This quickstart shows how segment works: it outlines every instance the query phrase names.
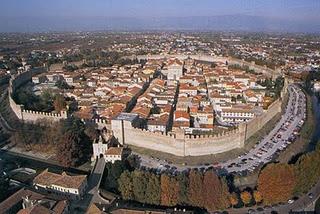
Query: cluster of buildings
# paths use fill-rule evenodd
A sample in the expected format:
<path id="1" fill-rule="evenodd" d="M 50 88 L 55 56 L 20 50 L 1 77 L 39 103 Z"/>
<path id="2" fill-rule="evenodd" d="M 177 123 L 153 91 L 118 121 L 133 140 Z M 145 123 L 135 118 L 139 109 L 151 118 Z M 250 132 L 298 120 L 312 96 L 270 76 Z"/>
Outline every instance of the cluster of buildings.
<path id="1" fill-rule="evenodd" d="M 210 50 L 208 42 L 203 41 L 199 35 L 189 35 L 181 33 L 165 33 L 160 34 L 146 33 L 148 34 L 140 33 L 135 33 L 123 35 L 128 38 L 128 42 L 120 41 L 122 42 L 114 42 L 110 47 L 105 50 L 109 51 L 116 51 L 120 53 L 126 53 L 127 55 L 136 54 L 187 54 L 204 53 Z M 138 41 L 140 42 L 133 42 Z"/>
<path id="2" fill-rule="evenodd" d="M 140 63 L 135 65 L 121 66 L 114 66 L 106 68 L 96 69 L 79 69 L 73 72 L 64 71 L 63 69 L 48 72 L 33 77 L 32 80 L 36 85 L 37 89 L 41 88 L 42 89 L 52 87 L 64 94 L 67 97 L 72 97 L 78 102 L 79 110 L 77 113 L 80 117 L 85 119 L 102 118 L 109 121 L 121 112 L 126 111 L 132 107 L 136 101 L 137 97 L 144 91 L 154 76 L 157 70 L 156 66 L 147 65 L 143 67 Z M 58 90 L 57 83 L 61 81 L 72 87 Z"/>
<path id="3" fill-rule="evenodd" d="M 163 58 L 161 59 L 149 59 L 145 62 L 132 65 L 105 67 L 107 68 L 93 68 L 79 69 L 72 72 L 61 70 L 52 71 L 31 77 L 37 89 L 42 88 L 53 87 L 66 97 L 72 97 L 78 102 L 79 110 L 76 114 L 83 119 L 92 119 L 101 118 L 109 123 L 121 113 L 126 112 L 137 114 L 143 122 L 140 128 L 144 128 L 154 132 L 165 132 L 183 129 L 189 133 L 195 131 L 211 131 L 214 127 L 215 121 L 222 125 L 235 125 L 239 123 L 248 121 L 257 115 L 262 113 L 264 107 L 272 102 L 271 98 L 266 95 L 266 88 L 257 83 L 263 81 L 267 77 L 253 72 L 249 72 L 244 69 L 230 67 L 226 62 L 214 62 L 202 61 L 190 58 L 185 59 L 171 58 Z M 62 81 L 69 87 L 62 89 L 57 87 L 57 83 Z"/>
<path id="4" fill-rule="evenodd" d="M 294 74 L 304 72 L 308 72 L 313 69 L 319 68 L 320 60 L 320 53 L 318 49 L 319 43 L 318 38 L 309 38 L 291 35 L 289 36 L 267 35 L 263 35 L 263 37 L 255 38 L 252 37 L 245 40 L 241 35 L 220 35 L 220 41 L 214 44 L 218 51 L 214 51 L 220 54 L 224 52 L 222 47 L 228 50 L 233 56 L 250 62 L 254 62 L 259 65 L 264 65 L 270 68 L 280 68 L 284 71 Z"/>
<path id="5" fill-rule="evenodd" d="M 207 81 L 208 93 L 210 100 L 216 113 L 217 119 L 223 124 L 236 124 L 250 120 L 255 116 L 263 112 L 263 107 L 267 107 L 272 102 L 272 98 L 268 97 L 266 93 L 266 88 L 258 84 L 258 82 L 264 81 L 266 76 L 250 73 L 240 69 L 235 69 L 229 68 L 225 63 L 217 63 L 215 69 L 208 69 L 204 70 L 204 75 Z"/>
<path id="6" fill-rule="evenodd" d="M 173 120 L 173 128 L 184 129 L 188 132 L 192 132 L 193 130 L 210 131 L 214 126 L 215 120 L 222 125 L 235 125 L 242 122 L 245 122 L 262 113 L 264 108 L 272 102 L 272 98 L 268 97 L 266 93 L 266 88 L 257 83 L 261 81 L 264 81 L 266 77 L 260 74 L 250 73 L 244 70 L 229 68 L 226 63 L 200 61 L 189 58 L 185 60 L 169 59 L 167 65 L 162 68 L 160 73 L 165 76 L 168 83 L 174 82 L 178 84 L 177 97 L 174 103 Z M 150 129 L 148 125 L 149 130 L 153 131 L 155 129 Z"/>
<path id="7" fill-rule="evenodd" d="M 0 203 L 0 207 L 1 213 L 35 214 L 44 213 L 50 213 L 61 214 L 70 213 L 70 204 L 72 201 L 79 200 L 84 196 L 87 186 L 87 175 L 76 175 L 72 176 L 64 172 L 61 174 L 50 172 L 46 169 L 36 176 L 33 181 L 33 188 L 23 188 L 16 192 L 5 200 Z"/>

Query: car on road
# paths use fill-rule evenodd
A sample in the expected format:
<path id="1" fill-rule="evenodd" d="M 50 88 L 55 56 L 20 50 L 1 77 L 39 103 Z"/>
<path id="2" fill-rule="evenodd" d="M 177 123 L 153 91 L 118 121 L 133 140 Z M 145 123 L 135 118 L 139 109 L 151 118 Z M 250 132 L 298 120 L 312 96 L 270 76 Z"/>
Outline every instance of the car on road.
<path id="1" fill-rule="evenodd" d="M 309 193 L 308 196 L 311 200 L 313 197 L 313 193 Z"/>
<path id="2" fill-rule="evenodd" d="M 250 209 L 246 212 L 249 214 L 255 213 L 255 210 L 254 209 Z"/>
<path id="3" fill-rule="evenodd" d="M 288 204 L 291 204 L 295 202 L 293 201 L 295 200 L 291 199 L 289 201 L 288 199 Z"/>
<path id="4" fill-rule="evenodd" d="M 264 211 L 264 208 L 260 207 L 256 209 L 258 210 L 257 211 L 261 212 Z"/>

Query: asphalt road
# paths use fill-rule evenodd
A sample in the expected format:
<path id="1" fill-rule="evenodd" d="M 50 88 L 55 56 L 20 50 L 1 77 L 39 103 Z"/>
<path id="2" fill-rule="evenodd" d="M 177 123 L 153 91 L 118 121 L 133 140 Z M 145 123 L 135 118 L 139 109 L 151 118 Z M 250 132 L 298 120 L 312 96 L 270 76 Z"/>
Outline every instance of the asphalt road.
<path id="1" fill-rule="evenodd" d="M 290 211 L 298 212 L 309 211 L 313 211 L 314 207 L 314 205 L 319 197 L 320 197 L 320 180 L 308 193 L 302 196 L 291 204 L 285 203 L 287 204 L 264 207 L 259 207 L 264 209 L 261 211 L 257 211 L 257 210 L 259 206 L 245 208 L 233 209 L 227 209 L 226 211 L 230 214 L 242 214 L 246 213 L 263 214 L 268 214 L 272 212 L 273 211 L 275 211 L 280 214 L 290 213 Z M 309 199 L 309 193 L 313 193 L 313 197 Z"/>
<path id="2" fill-rule="evenodd" d="M 304 123 L 306 116 L 306 98 L 303 92 L 298 87 L 294 85 L 290 85 L 288 88 L 289 92 L 289 100 L 285 112 L 282 116 L 280 120 L 269 134 L 264 137 L 258 144 L 246 154 L 238 157 L 237 159 L 229 160 L 221 164 L 220 167 L 225 169 L 228 173 L 235 172 L 239 172 L 247 170 L 252 173 L 260 164 L 260 166 L 273 160 L 275 155 L 285 149 L 289 144 L 293 143 L 294 139 L 298 137 L 298 133 Z"/>
<path id="3" fill-rule="evenodd" d="M 95 161 L 97 161 L 91 173 L 88 177 L 86 193 L 82 199 L 78 201 L 73 202 L 72 205 L 72 209 L 74 213 L 77 213 L 77 208 L 81 208 L 82 210 L 86 210 L 92 202 L 93 203 L 103 205 L 104 205 L 108 208 L 110 202 L 105 199 L 99 194 L 99 190 L 101 179 L 102 178 L 106 163 L 105 162 L 104 158 L 100 158 Z"/>

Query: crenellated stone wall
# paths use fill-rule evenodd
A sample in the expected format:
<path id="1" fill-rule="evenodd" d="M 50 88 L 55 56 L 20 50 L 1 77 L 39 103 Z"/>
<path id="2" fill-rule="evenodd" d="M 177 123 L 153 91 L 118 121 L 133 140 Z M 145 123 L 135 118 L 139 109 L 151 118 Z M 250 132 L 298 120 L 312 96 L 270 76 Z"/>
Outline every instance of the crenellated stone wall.
<path id="1" fill-rule="evenodd" d="M 121 120 L 111 120 L 111 127 L 114 137 L 122 144 L 126 144 L 149 149 L 172 154 L 178 156 L 197 156 L 221 153 L 229 151 L 233 149 L 240 148 L 244 146 L 247 139 L 248 139 L 258 131 L 272 119 L 276 115 L 281 112 L 282 99 L 280 97 L 271 104 L 268 109 L 258 116 L 246 123 L 240 124 L 236 129 L 213 135 L 188 135 L 181 131 L 176 132 L 171 134 L 167 133 L 152 132 L 150 131 L 132 127 L 131 123 L 129 121 Z M 286 81 L 281 94 L 284 95 L 287 91 L 287 83 Z"/>
<path id="2" fill-rule="evenodd" d="M 196 60 L 212 62 L 221 62 L 225 63 L 226 61 L 230 64 L 238 64 L 242 66 L 245 65 L 249 66 L 250 69 L 254 69 L 257 73 L 258 72 L 262 73 L 270 77 L 274 78 L 280 75 L 281 73 L 281 69 L 277 68 L 274 70 L 269 68 L 265 66 L 256 65 L 254 62 L 248 62 L 243 60 L 230 57 L 225 57 L 206 55 L 203 54 L 193 55 L 169 54 L 171 55 L 147 55 L 127 56 L 127 58 L 131 58 L 131 59 L 135 58 L 139 60 L 144 59 L 154 59 L 173 58 L 177 58 L 181 60 L 187 59 L 189 57 Z"/>
<path id="3" fill-rule="evenodd" d="M 171 134 L 167 133 L 153 132 L 150 131 L 132 127 L 130 123 L 131 122 L 119 120 L 112 120 L 112 129 L 114 136 L 118 139 L 120 143 L 131 145 L 172 154 L 179 156 L 193 156 L 213 154 L 229 151 L 229 150 L 242 147 L 244 142 L 244 132 L 237 129 L 223 133 L 218 134 L 214 135 L 198 135 L 192 136 L 177 132 Z"/>
<path id="4" fill-rule="evenodd" d="M 174 133 L 156 133 L 133 127 L 129 121 L 121 120 L 112 120 L 110 125 L 106 120 L 97 119 L 88 121 L 97 124 L 100 129 L 104 128 L 111 129 L 114 135 L 120 143 L 141 147 L 180 156 L 196 156 L 214 154 L 225 152 L 234 149 L 243 147 L 247 139 L 251 137 L 276 115 L 281 112 L 282 99 L 281 98 L 287 91 L 287 83 L 285 80 L 285 85 L 281 93 L 281 97 L 272 103 L 267 110 L 247 123 L 241 124 L 234 130 L 214 135 L 188 135 L 181 131 L 178 131 Z M 12 77 L 9 82 L 9 101 L 12 109 L 19 119 L 29 122 L 34 122 L 41 119 L 47 119 L 53 121 L 57 121 L 61 119 L 66 119 L 68 115 L 65 111 L 58 114 L 25 110 L 22 105 L 16 104 L 12 97 L 12 95 L 17 88 L 28 81 L 31 81 L 32 75 L 45 72 L 45 68 L 26 71 Z M 206 58 L 201 58 L 201 60 L 209 60 Z"/>
<path id="5" fill-rule="evenodd" d="M 36 75 L 41 73 L 46 72 L 45 68 L 40 67 L 42 68 L 37 68 L 18 73 L 17 75 L 12 76 L 9 82 L 8 93 L 9 91 L 9 103 L 11 108 L 16 115 L 19 119 L 28 122 L 35 122 L 38 120 L 47 119 L 45 120 L 57 121 L 68 118 L 67 117 L 67 112 L 63 111 L 59 113 L 53 113 L 41 112 L 37 111 L 25 110 L 23 106 L 18 104 L 13 100 L 12 95 L 15 91 L 18 88 L 29 81 L 31 81 L 33 75 Z"/>
<path id="6" fill-rule="evenodd" d="M 101 130 L 102 129 L 106 128 L 107 130 L 111 130 L 111 126 L 110 122 L 106 121 L 108 120 L 102 119 L 97 119 L 87 120 L 83 119 L 81 120 L 85 123 L 92 123 L 97 125 L 97 128 Z"/>

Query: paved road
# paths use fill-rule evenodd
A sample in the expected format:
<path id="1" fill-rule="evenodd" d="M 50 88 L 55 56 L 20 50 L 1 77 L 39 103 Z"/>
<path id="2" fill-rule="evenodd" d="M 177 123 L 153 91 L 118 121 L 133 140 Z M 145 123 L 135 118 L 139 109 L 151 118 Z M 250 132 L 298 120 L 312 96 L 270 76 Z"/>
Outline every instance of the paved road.
<path id="1" fill-rule="evenodd" d="M 238 158 L 233 160 L 229 160 L 221 164 L 220 166 L 225 169 L 228 173 L 246 171 L 253 172 L 260 164 L 260 166 L 273 160 L 276 154 L 283 150 L 297 138 L 299 132 L 306 118 L 306 98 L 304 94 L 301 89 L 294 85 L 290 85 L 288 88 L 289 92 L 289 100 L 285 112 L 282 116 L 280 120 L 269 134 L 264 137 L 258 144 L 246 154 L 238 157 Z"/>
<path id="2" fill-rule="evenodd" d="M 99 189 L 101 181 L 105 167 L 106 164 L 104 158 L 100 158 L 96 160 L 96 163 L 88 178 L 88 187 L 86 191 L 87 191 L 82 200 L 76 201 L 72 203 L 72 207 L 75 208 L 81 207 L 83 209 L 81 210 L 86 210 L 92 202 L 93 203 L 100 204 L 108 206 L 109 205 L 109 201 L 105 200 L 104 198 L 100 196 L 99 191 Z M 76 212 L 75 209 L 74 212 Z"/>
<path id="3" fill-rule="evenodd" d="M 320 197 L 320 180 L 307 194 L 301 197 L 297 200 L 291 204 L 287 204 L 279 205 L 271 207 L 261 207 L 264 209 L 261 211 L 257 211 L 258 206 L 245 208 L 235 209 L 227 209 L 226 211 L 231 214 L 235 214 L 254 213 L 261 213 L 268 214 L 274 211 L 278 212 L 279 214 L 283 214 L 288 213 L 291 211 L 299 212 L 306 211 L 313 211 L 314 207 L 314 205 L 319 197 Z M 313 197 L 311 198 L 310 199 L 308 195 L 309 193 L 313 193 Z"/>

